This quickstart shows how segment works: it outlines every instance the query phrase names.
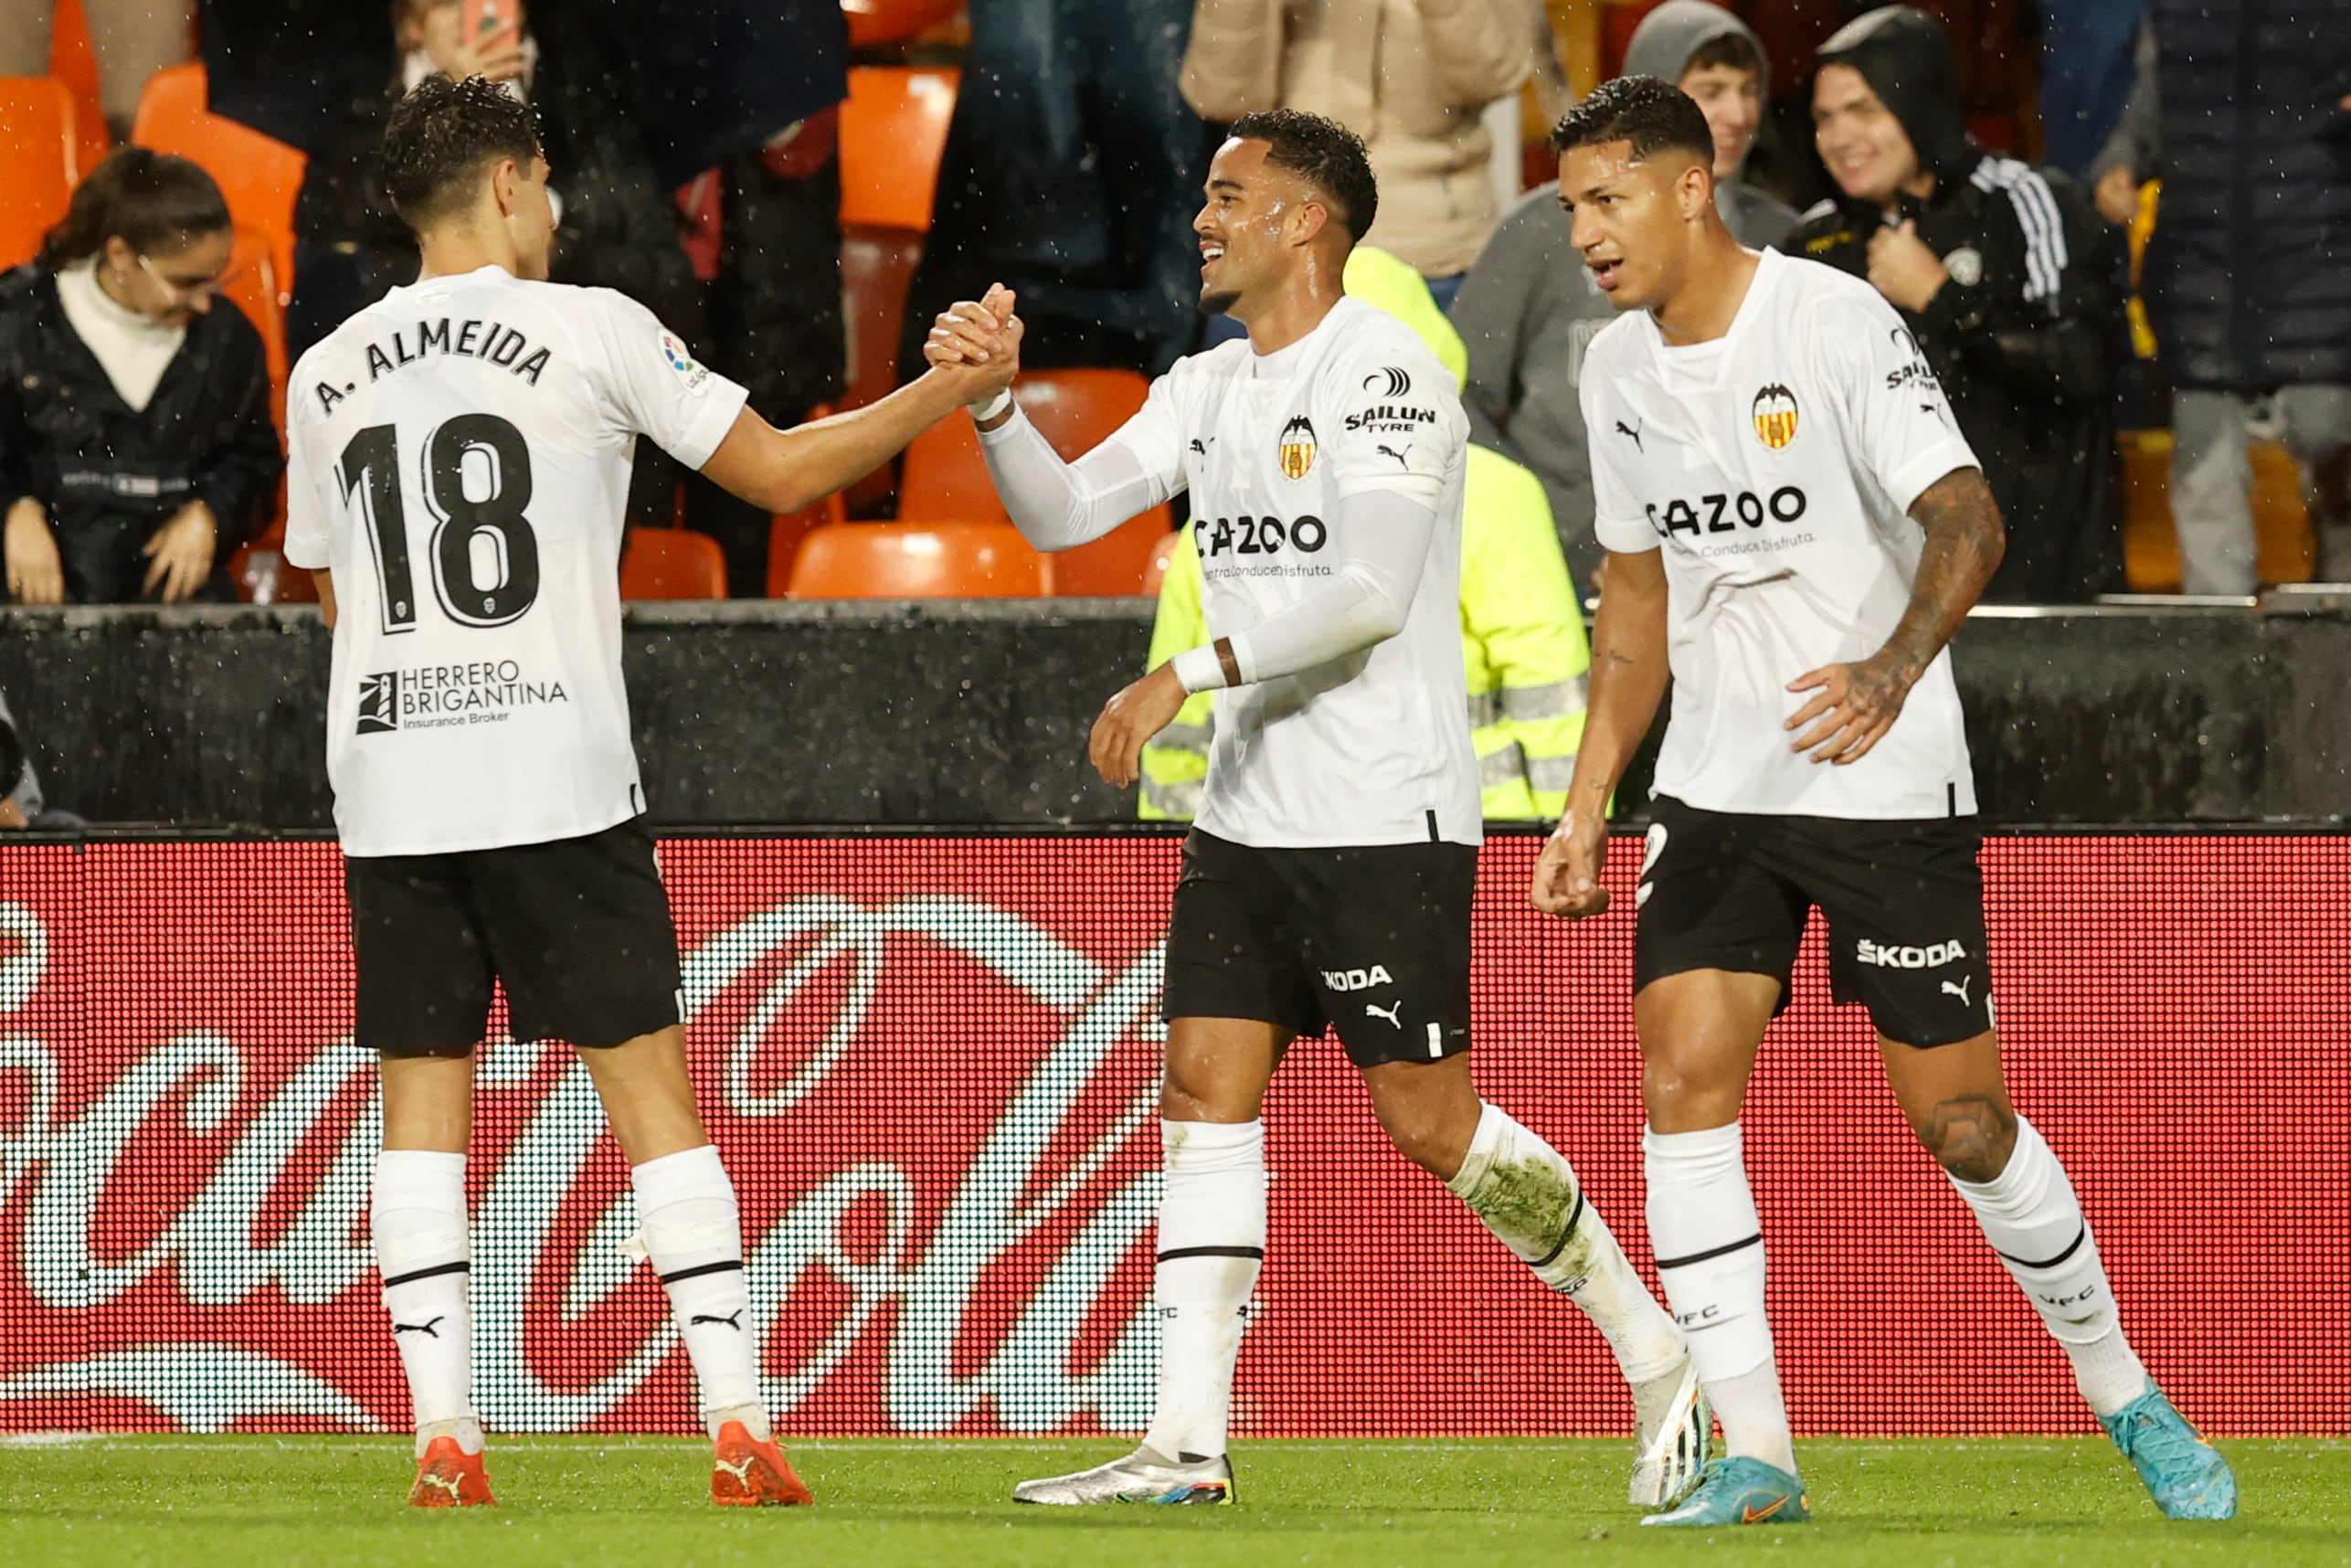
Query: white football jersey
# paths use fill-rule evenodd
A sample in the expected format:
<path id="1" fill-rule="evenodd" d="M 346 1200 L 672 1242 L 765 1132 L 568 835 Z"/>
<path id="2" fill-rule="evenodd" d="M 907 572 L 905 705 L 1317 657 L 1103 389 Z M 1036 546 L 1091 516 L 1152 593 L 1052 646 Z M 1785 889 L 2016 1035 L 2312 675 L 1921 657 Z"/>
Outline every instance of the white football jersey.
<path id="1" fill-rule="evenodd" d="M 1591 447 L 1597 538 L 1615 552 L 1662 550 L 1668 586 L 1671 707 L 1654 789 L 1705 810 L 1869 819 L 1940 818 L 1975 810 L 1972 774 L 1947 649 L 1924 672 L 1891 729 L 1859 763 L 1837 768 L 1794 752 L 1784 724 L 1814 694 L 1787 692 L 1788 682 L 1826 664 L 1863 660 L 1883 646 L 1907 609 L 1925 535 L 1906 510 L 1936 480 L 1979 462 L 1959 431 L 1937 380 L 1897 313 L 1868 284 L 1825 265 L 1766 251 L 1729 334 L 1705 344 L 1668 346 L 1647 312 L 1628 313 L 1591 344 L 1581 387 Z"/>
<path id="2" fill-rule="evenodd" d="M 1467 423 L 1454 379 L 1412 330 L 1372 306 L 1349 297 L 1300 342 L 1267 356 L 1237 341 L 1181 361 L 1154 383 L 1146 408 L 1112 438 L 1136 454 L 1160 499 L 1189 488 L 1211 638 L 1254 627 L 1329 580 L 1344 550 L 1341 498 L 1381 490 L 1398 493 L 1435 511 L 1438 523 L 1403 630 L 1366 651 L 1310 670 L 1215 693 L 1214 738 L 1198 825 L 1213 835 L 1253 847 L 1350 846 L 1441 841 L 1477 845 L 1482 838 L 1479 779 L 1467 725 L 1458 605 Z"/>
<path id="3" fill-rule="evenodd" d="M 697 470 L 724 439 L 747 398 L 743 388 L 699 366 L 647 309 L 611 291 L 520 281 L 495 266 L 396 289 L 305 354 L 290 378 L 287 561 L 302 568 L 332 567 L 338 603 L 329 707 L 328 767 L 344 853 L 358 856 L 448 853 L 565 840 L 611 827 L 644 810 L 623 681 L 618 569 L 635 442 L 641 432 Z"/>

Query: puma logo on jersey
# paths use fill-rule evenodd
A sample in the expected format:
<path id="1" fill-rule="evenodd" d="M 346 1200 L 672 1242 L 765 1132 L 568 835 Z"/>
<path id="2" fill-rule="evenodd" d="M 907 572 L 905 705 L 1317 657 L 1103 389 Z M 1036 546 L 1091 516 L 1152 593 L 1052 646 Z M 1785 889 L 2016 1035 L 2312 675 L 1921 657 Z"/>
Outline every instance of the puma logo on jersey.
<path id="1" fill-rule="evenodd" d="M 1390 973 L 1383 966 L 1374 965 L 1370 969 L 1359 969 L 1320 971 L 1323 983 L 1328 989 L 1337 991 L 1354 991 L 1394 983 Z"/>
<path id="2" fill-rule="evenodd" d="M 1384 1009 L 1373 1004 L 1365 1004 L 1366 1016 L 1382 1018 L 1401 1030 L 1401 1001 L 1392 1008 Z"/>
<path id="3" fill-rule="evenodd" d="M 1972 976 L 1968 976 L 1956 982 L 1947 980 L 1941 982 L 1941 991 L 1957 997 L 1964 1007 L 1973 1006 L 1967 991 L 1972 982 Z"/>
<path id="4" fill-rule="evenodd" d="M 743 1309 L 738 1309 L 734 1313 L 722 1317 L 717 1315 L 697 1314 L 691 1319 L 688 1326 L 693 1327 L 706 1324 L 723 1324 L 738 1332 L 742 1332 L 739 1319 Z"/>
<path id="5" fill-rule="evenodd" d="M 1402 451 L 1382 444 L 1376 447 L 1378 452 L 1394 459 L 1401 467 L 1409 467 L 1407 456 L 1411 443 L 1407 443 Z"/>
<path id="6" fill-rule="evenodd" d="M 439 1315 L 422 1324 L 404 1324 L 395 1321 L 393 1328 L 395 1335 L 412 1332 L 423 1334 L 427 1337 L 438 1340 L 437 1325 L 445 1319 L 446 1315 Z"/>
<path id="7" fill-rule="evenodd" d="M 1637 450 L 1645 451 L 1639 428 L 1628 425 L 1620 419 L 1615 422 L 1616 431 L 1628 437 L 1634 441 Z"/>

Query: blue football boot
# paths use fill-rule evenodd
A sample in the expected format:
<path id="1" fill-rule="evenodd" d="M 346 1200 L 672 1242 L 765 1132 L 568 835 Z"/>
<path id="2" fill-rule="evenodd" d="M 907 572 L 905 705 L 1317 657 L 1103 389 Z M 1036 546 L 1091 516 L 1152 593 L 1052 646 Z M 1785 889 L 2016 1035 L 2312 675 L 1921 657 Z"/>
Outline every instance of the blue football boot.
<path id="1" fill-rule="evenodd" d="M 2124 1457 L 2131 1461 L 2154 1501 L 2167 1518 L 2224 1520 L 2235 1515 L 2238 1496 L 2232 1471 L 2225 1457 L 2203 1440 L 2151 1381 L 2143 1395 L 2113 1416 L 2100 1416 L 2101 1423 Z"/>
<path id="2" fill-rule="evenodd" d="M 1705 1465 L 1694 1492 L 1678 1508 L 1643 1519 L 1643 1526 L 1697 1527 L 1807 1522 L 1810 1517 L 1803 1485 L 1797 1477 L 1753 1457 L 1736 1457 L 1711 1460 Z"/>

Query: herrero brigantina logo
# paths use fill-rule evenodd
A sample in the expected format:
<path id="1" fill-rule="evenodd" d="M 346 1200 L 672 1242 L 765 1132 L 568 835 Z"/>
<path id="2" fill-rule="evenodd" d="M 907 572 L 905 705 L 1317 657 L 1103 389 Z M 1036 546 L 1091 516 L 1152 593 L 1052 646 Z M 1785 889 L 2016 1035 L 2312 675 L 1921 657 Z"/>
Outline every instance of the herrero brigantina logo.
<path id="1" fill-rule="evenodd" d="M 560 681 L 532 681 L 516 660 L 422 666 L 362 675 L 359 683 L 355 733 L 365 735 L 503 721 L 514 709 L 570 700 Z"/>

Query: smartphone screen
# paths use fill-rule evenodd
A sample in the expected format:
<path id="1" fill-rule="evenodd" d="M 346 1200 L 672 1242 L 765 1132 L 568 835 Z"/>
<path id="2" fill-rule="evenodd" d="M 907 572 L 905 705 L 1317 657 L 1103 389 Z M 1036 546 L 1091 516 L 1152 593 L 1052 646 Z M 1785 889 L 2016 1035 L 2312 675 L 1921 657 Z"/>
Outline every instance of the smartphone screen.
<path id="1" fill-rule="evenodd" d="M 472 0 L 475 21 L 474 32 L 477 37 L 513 27 L 517 20 L 517 0 Z"/>

